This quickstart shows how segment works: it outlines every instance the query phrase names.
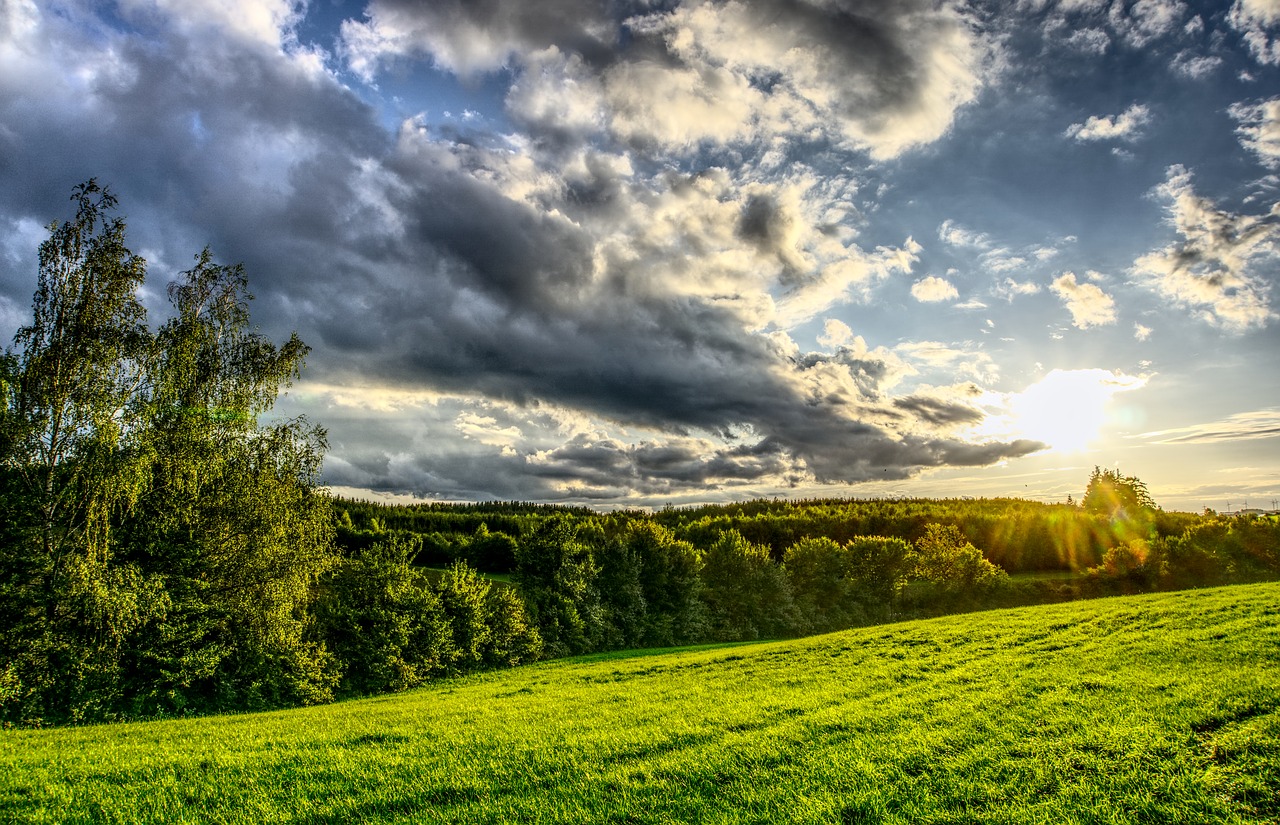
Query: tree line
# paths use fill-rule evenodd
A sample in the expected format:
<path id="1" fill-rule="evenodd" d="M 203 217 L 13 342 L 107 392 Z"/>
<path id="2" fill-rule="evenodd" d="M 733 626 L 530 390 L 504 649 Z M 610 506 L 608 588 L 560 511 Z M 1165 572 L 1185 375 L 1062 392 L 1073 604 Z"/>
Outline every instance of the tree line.
<path id="1" fill-rule="evenodd" d="M 115 197 L 92 179 L 73 190 L 74 218 L 51 224 L 40 248 L 31 317 L 0 360 L 0 719 L 30 726 L 289 706 L 406 689 L 435 678 L 576 653 L 790 636 L 942 612 L 1136 589 L 1227 582 L 1280 575 L 1280 529 L 1274 519 L 1231 519 L 1163 513 L 1136 478 L 1096 469 L 1080 505 L 1044 505 L 1012 499 L 932 501 L 763 501 L 642 513 L 511 503 L 393 507 L 333 499 L 318 485 L 326 432 L 305 419 L 267 418 L 280 392 L 300 375 L 308 349 L 295 335 L 277 345 L 250 326 L 248 280 L 241 266 L 218 265 L 207 248 L 167 286 L 169 313 L 154 325 L 139 299 L 147 263 L 128 249 Z M 1074 571 L 1070 584 L 1033 576 L 1048 571 Z"/>

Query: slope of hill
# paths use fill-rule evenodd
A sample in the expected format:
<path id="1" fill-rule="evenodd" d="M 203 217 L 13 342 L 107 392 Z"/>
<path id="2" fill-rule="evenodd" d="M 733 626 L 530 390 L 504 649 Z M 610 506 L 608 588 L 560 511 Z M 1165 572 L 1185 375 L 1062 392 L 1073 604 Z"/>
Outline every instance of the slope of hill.
<path id="1" fill-rule="evenodd" d="M 1027 823 L 1280 822 L 1280 584 L 1263 584 L 998 611 L 867 628 L 789 642 L 607 655 L 558 661 L 444 682 L 411 693 L 275 713 L 0 734 L 0 820 L 23 822 L 492 822 Z"/>

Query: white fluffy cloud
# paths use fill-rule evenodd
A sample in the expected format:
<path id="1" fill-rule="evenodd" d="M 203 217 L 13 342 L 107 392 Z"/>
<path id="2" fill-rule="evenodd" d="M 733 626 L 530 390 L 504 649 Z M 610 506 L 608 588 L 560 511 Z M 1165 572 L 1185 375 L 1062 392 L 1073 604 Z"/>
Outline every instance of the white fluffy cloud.
<path id="1" fill-rule="evenodd" d="M 1236 129 L 1242 144 L 1255 153 L 1263 164 L 1272 169 L 1280 167 L 1280 96 L 1254 104 L 1238 103 L 1229 108 L 1229 113 L 1242 124 Z"/>
<path id="2" fill-rule="evenodd" d="M 1218 209 L 1211 201 L 1194 193 L 1189 172 L 1181 166 L 1170 167 L 1166 181 L 1156 190 L 1168 203 L 1169 219 L 1180 240 L 1136 260 L 1134 272 L 1151 283 L 1159 293 L 1194 311 L 1206 322 L 1236 332 L 1263 326 L 1275 315 L 1269 304 L 1270 287 L 1265 273 L 1274 270 L 1280 250 L 1280 231 L 1275 218 L 1280 206 L 1273 206 L 1268 214 L 1259 216 L 1239 215 Z"/>
<path id="3" fill-rule="evenodd" d="M 366 9 L 364 20 L 344 20 L 341 29 L 341 47 L 349 67 L 366 80 L 372 80 L 384 63 L 405 57 L 428 56 L 438 67 L 466 76 L 495 71 L 554 45 L 580 52 L 599 48 L 614 38 L 616 26 L 605 15 L 602 5 L 588 0 L 541 0 L 537 3 L 472 3 L 465 0 L 443 0 L 433 3 L 420 3 L 409 0 L 372 0 Z"/>
<path id="4" fill-rule="evenodd" d="M 1280 42 L 1275 39 L 1274 32 L 1280 20 L 1280 0 L 1236 0 L 1229 13 L 1229 19 L 1232 26 L 1240 31 L 1245 41 L 1257 60 L 1262 64 L 1280 65 Z"/>
<path id="5" fill-rule="evenodd" d="M 1081 329 L 1114 323 L 1116 316 L 1114 299 L 1093 283 L 1078 283 L 1074 273 L 1066 272 L 1052 282 L 1051 289 L 1062 300 L 1072 316 L 1074 326 Z"/>
<path id="6" fill-rule="evenodd" d="M 916 282 L 912 285 L 911 292 L 912 296 L 921 302 L 929 303 L 953 300 L 959 297 L 959 293 L 953 285 L 945 279 L 935 276 L 929 276 Z"/>
<path id="7" fill-rule="evenodd" d="M 1017 297 L 1038 294 L 1041 290 L 1041 285 L 1031 281 L 1021 282 L 1010 278 L 1006 278 L 997 284 L 994 291 L 997 296 L 1011 302 Z"/>
<path id="8" fill-rule="evenodd" d="M 1091 116 L 1085 122 L 1073 124 L 1066 130 L 1065 135 L 1078 141 L 1121 140 L 1132 141 L 1140 137 L 1142 129 L 1152 120 L 1148 107 L 1140 104 L 1134 104 L 1120 114 L 1113 116 Z"/>
<path id="9" fill-rule="evenodd" d="M 1109 17 L 1112 25 L 1134 48 L 1141 48 L 1179 28 L 1188 13 L 1188 7 L 1180 0 L 1139 0 L 1131 5 L 1121 2 L 1114 2 L 1109 9 Z"/>
<path id="10" fill-rule="evenodd" d="M 852 14 L 837 5 L 733 2 L 721 4 L 692 0 L 667 13 L 646 18 L 650 31 L 661 34 L 668 48 L 688 68 L 669 70 L 677 88 L 687 82 L 681 75 L 689 70 L 712 80 L 723 70 L 740 82 L 769 80 L 769 92 L 751 101 L 757 119 L 768 124 L 770 132 L 792 133 L 813 123 L 882 158 L 896 157 L 908 148 L 937 140 L 950 126 L 958 108 L 973 100 L 983 83 L 992 50 L 953 6 L 918 3 L 869 4 Z M 890 73 L 910 65 L 914 81 L 906 85 L 889 81 Z"/>
<path id="11" fill-rule="evenodd" d="M 427 56 L 439 67 L 466 76 L 510 68 L 519 74 L 507 101 L 518 118 L 550 121 L 551 112 L 566 110 L 575 125 L 597 124 L 618 139 L 635 145 L 692 150 L 704 143 L 733 144 L 778 135 L 801 140 L 833 139 L 886 159 L 939 138 L 949 129 L 959 108 L 974 100 L 993 68 L 995 48 L 955 6 L 916 0 L 869 5 L 850 10 L 838 4 L 794 3 L 781 0 L 718 3 L 690 0 L 657 12 L 646 3 L 612 5 L 579 0 L 530 3 L 517 2 L 420 4 L 399 0 L 373 0 L 363 21 L 344 21 L 341 48 L 349 68 L 370 83 L 385 63 L 408 57 Z M 615 49 L 625 35 L 632 47 Z"/>
<path id="12" fill-rule="evenodd" d="M 850 342 L 855 338 L 852 329 L 845 323 L 837 319 L 824 319 L 824 331 L 816 337 L 818 342 L 821 346 L 832 348 L 840 347 Z"/>
<path id="13" fill-rule="evenodd" d="M 119 7 L 126 15 L 163 15 L 180 28 L 190 32 L 211 29 L 223 31 L 241 39 L 279 46 L 289 39 L 289 32 L 302 18 L 306 4 L 297 0 L 120 0 Z"/>

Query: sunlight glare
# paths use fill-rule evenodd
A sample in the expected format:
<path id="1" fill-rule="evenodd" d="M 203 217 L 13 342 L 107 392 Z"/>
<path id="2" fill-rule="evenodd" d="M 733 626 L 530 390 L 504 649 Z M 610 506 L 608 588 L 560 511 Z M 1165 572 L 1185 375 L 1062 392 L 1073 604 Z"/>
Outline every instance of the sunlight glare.
<path id="1" fill-rule="evenodd" d="M 1075 452 L 1083 450 L 1098 436 L 1107 420 L 1107 405 L 1116 393 L 1137 389 L 1145 385 L 1147 379 L 1099 369 L 1073 370 L 1055 370 L 1034 384 L 1009 399 L 1009 408 L 1016 428 L 1024 437 L 1045 442 L 1056 452 Z"/>

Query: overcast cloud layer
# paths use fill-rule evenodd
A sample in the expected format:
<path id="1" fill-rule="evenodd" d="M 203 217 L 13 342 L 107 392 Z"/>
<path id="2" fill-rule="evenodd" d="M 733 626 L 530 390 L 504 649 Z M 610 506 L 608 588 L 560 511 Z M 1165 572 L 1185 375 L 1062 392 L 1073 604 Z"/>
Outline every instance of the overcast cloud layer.
<path id="1" fill-rule="evenodd" d="M 1280 492 L 1280 449 L 1259 460 L 1280 389 L 1274 368 L 1280 202 L 1280 2 L 1189 3 L 1178 0 L 1023 0 L 1019 4 L 922 0 L 643 1 L 175 0 L 0 0 L 0 331 L 7 340 L 26 319 L 35 277 L 35 249 L 75 183 L 95 175 L 120 196 L 134 249 L 150 261 L 147 303 L 163 313 L 163 285 L 207 243 L 221 261 L 244 261 L 256 296 L 254 318 L 276 338 L 296 329 L 313 348 L 306 375 L 280 407 L 328 427 L 332 444 L 324 478 L 337 489 L 455 499 L 509 498 L 630 505 L 788 494 L 1023 494 L 1057 498 L 1081 485 L 1091 465 L 1123 462 L 1180 505 L 1219 493 L 1208 477 L 1234 468 L 1239 491 Z M 1096 437 L 1069 458 L 1027 405 L 1055 385 L 1083 405 L 1076 422 L 1097 415 Z"/>

